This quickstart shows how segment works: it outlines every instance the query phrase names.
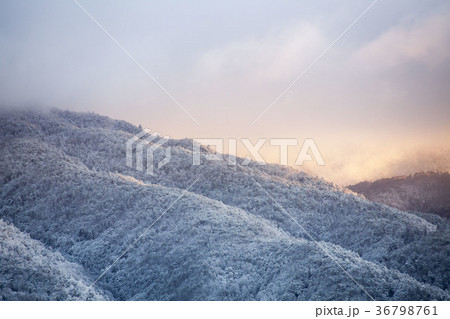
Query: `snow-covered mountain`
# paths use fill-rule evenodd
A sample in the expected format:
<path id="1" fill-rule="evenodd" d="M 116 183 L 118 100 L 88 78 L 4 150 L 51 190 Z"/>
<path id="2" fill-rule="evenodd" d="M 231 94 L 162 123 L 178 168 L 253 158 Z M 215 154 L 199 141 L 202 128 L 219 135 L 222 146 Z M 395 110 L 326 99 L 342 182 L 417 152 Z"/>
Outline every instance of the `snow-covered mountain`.
<path id="1" fill-rule="evenodd" d="M 412 175 L 389 178 L 377 180 L 373 182 L 361 182 L 348 188 L 360 194 L 373 201 L 381 203 L 406 211 L 417 211 L 436 214 L 450 219 L 450 174 L 445 172 L 424 172 Z"/>
<path id="2" fill-rule="evenodd" d="M 289 168 L 273 165 L 261 166 L 257 164 L 229 166 L 226 161 L 205 161 L 208 149 L 202 148 L 202 166 L 192 166 L 192 140 L 169 140 L 154 156 L 162 159 L 166 147 L 171 147 L 172 159 L 152 176 L 126 166 L 125 144 L 140 129 L 128 123 L 93 114 L 54 110 L 50 112 L 30 111 L 1 111 L 0 125 L 0 237 L 5 238 L 0 246 L 0 293 L 4 299 L 104 299 L 131 300 L 369 300 L 444 300 L 449 299 L 448 287 L 450 280 L 450 225 L 448 220 L 431 214 L 412 214 L 369 201 L 348 190 Z M 17 271 L 16 264 L 25 265 Z"/>

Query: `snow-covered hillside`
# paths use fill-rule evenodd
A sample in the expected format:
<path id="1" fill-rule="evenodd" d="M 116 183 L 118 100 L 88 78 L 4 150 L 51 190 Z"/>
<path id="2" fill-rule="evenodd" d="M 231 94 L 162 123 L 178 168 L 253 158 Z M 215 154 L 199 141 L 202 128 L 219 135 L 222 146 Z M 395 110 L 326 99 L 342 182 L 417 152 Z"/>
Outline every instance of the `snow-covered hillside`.
<path id="1" fill-rule="evenodd" d="M 68 262 L 60 253 L 51 251 L 38 241 L 32 239 L 13 226 L 9 225 L 0 219 L 0 300 L 76 300 L 82 297 L 92 300 L 103 300 L 108 298 L 101 292 L 99 292 L 97 286 L 90 289 L 86 295 L 83 295 L 90 284 L 81 267 L 73 263 Z"/>
<path id="2" fill-rule="evenodd" d="M 425 173 L 417 173 L 413 175 L 382 179 L 372 182 L 364 182 L 348 187 L 352 190 L 363 195 L 370 200 L 381 203 L 406 211 L 417 211 L 436 214 L 450 219 L 450 174 L 443 172 L 427 172 Z"/>
<path id="3" fill-rule="evenodd" d="M 67 264 L 67 274 L 55 273 L 49 263 L 28 264 L 28 268 L 18 273 L 11 266 L 1 267 L 1 291 L 8 291 L 6 298 L 42 299 L 101 298 L 128 300 L 366 300 L 371 296 L 378 300 L 409 300 L 448 299 L 450 241 L 448 220 L 433 215 L 419 216 L 365 200 L 345 189 L 288 168 L 274 165 L 260 166 L 256 164 L 229 166 L 226 161 L 205 161 L 208 149 L 202 149 L 202 166 L 192 166 L 192 142 L 188 140 L 171 140 L 163 146 L 172 148 L 172 160 L 152 176 L 125 166 L 125 142 L 141 130 L 131 124 L 92 114 L 54 110 L 50 112 L 26 111 L 2 111 L 0 122 L 0 215 L 6 224 L 0 231 L 6 232 L 11 226 L 33 245 L 18 244 L 16 249 L 29 256 L 31 248 L 48 259 L 59 258 L 59 265 Z M 29 289 L 13 283 L 31 273 L 30 286 L 43 287 L 41 281 L 32 274 L 40 273 L 53 277 L 54 294 L 27 293 Z M 104 274 L 86 294 L 80 297 L 78 292 L 68 293 L 66 288 L 77 277 L 79 287 L 92 284 L 127 249 L 127 253 Z M 0 257 L 10 256 L 11 247 L 7 245 L 0 250 Z M 164 215 L 136 242 L 137 238 L 165 211 Z M 155 156 L 161 158 L 165 152 L 162 148 Z M 79 269 L 71 270 L 75 263 Z"/>

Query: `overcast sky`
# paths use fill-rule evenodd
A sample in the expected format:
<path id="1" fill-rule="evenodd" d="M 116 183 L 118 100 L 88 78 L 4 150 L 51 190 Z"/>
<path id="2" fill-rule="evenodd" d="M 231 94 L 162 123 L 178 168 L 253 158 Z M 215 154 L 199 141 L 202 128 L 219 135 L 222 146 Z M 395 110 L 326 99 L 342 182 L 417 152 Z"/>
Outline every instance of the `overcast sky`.
<path id="1" fill-rule="evenodd" d="M 254 125 L 250 125 L 373 1 L 341 1 L 79 1 L 98 21 L 197 121 L 199 126 L 187 115 L 72 1 L 44 1 L 0 0 L 0 106 L 54 107 L 79 111 L 91 111 L 132 122 L 174 137 L 275 138 L 283 137 L 314 138 L 326 162 L 326 167 L 306 166 L 308 171 L 341 184 L 429 169 L 450 169 L 450 22 L 450 2 L 434 0 L 380 0 Z M 264 148 L 264 156 L 276 162 L 276 149 Z M 296 149 L 292 148 L 292 163 L 296 158 Z"/>

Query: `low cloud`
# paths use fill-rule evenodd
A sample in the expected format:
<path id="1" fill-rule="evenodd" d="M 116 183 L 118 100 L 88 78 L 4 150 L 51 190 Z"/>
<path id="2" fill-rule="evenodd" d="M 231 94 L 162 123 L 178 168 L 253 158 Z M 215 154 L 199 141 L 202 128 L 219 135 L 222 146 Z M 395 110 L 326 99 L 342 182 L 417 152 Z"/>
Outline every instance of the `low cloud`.
<path id="1" fill-rule="evenodd" d="M 258 39 L 254 38 L 240 40 L 226 44 L 220 47 L 212 48 L 202 55 L 197 63 L 196 68 L 201 75 L 209 77 L 225 77 L 229 76 L 246 79 L 275 81 L 280 79 L 284 80 L 294 75 L 298 75 L 299 68 L 308 63 L 327 42 L 325 37 L 317 27 L 311 24 L 302 24 L 294 26 L 288 27 L 284 29 L 271 32 L 264 37 Z"/>
<path id="2" fill-rule="evenodd" d="M 397 26 L 384 33 L 376 39 L 360 49 L 354 56 L 358 62 L 364 63 L 373 67 L 379 67 L 388 68 L 409 63 L 420 63 L 430 67 L 434 67 L 449 60 L 450 56 L 450 23 L 450 13 L 440 14 L 406 26 L 404 25 Z"/>
<path id="3" fill-rule="evenodd" d="M 450 172 L 450 147 L 443 148 L 440 143 L 439 145 L 430 145 L 412 146 L 408 145 L 379 147 L 374 147 L 374 145 L 361 146 L 357 149 L 347 149 L 340 152 L 329 152 L 324 155 L 327 166 L 321 167 L 314 165 L 309 165 L 300 168 L 313 175 L 322 177 L 328 180 L 344 186 L 357 183 L 363 181 L 371 181 L 383 178 L 413 174 L 417 172 L 438 171 L 445 171 Z"/>

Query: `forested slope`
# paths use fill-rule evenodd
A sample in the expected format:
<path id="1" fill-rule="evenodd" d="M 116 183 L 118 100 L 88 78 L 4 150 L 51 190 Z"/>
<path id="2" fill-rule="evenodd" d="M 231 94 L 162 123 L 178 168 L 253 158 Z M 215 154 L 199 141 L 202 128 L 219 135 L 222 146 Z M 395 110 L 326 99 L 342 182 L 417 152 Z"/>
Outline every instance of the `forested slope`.
<path id="1" fill-rule="evenodd" d="M 401 176 L 382 179 L 371 182 L 362 182 L 348 187 L 352 190 L 363 195 L 370 200 L 388 205 L 406 211 L 417 211 L 435 214 L 446 218 L 450 218 L 450 174 L 446 172 L 423 172 L 407 176 Z"/>
<path id="2" fill-rule="evenodd" d="M 80 266 L 69 262 L 59 253 L 48 250 L 44 245 L 24 234 L 13 226 L 9 225 L 0 219 L 0 300 L 76 300 L 80 298 L 91 300 L 98 300 L 107 299 L 106 295 L 95 286 L 86 293 L 85 292 L 90 284 Z"/>

